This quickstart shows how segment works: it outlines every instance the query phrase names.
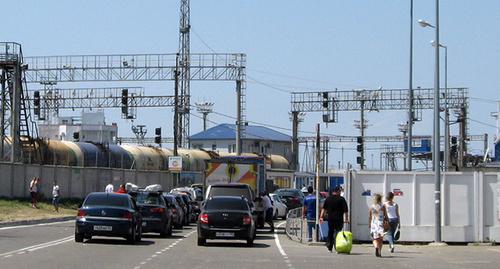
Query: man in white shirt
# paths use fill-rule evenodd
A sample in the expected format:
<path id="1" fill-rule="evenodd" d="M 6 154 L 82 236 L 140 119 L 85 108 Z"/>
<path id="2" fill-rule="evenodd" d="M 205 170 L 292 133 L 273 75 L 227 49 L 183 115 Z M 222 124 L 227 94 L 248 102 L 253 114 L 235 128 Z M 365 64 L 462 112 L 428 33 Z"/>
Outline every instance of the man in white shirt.
<path id="1" fill-rule="evenodd" d="M 112 193 L 114 192 L 114 188 L 111 180 L 107 186 L 106 185 L 105 192 L 108 193 Z"/>
<path id="2" fill-rule="evenodd" d="M 52 203 L 53 203 L 55 210 L 54 208 L 54 212 L 58 212 L 59 202 L 59 198 L 60 194 L 59 187 L 57 183 L 58 182 L 54 180 L 53 183 L 53 192 L 52 190 L 53 198 Z"/>
<path id="3" fill-rule="evenodd" d="M 268 223 L 271 228 L 270 232 L 274 232 L 273 213 L 273 205 L 271 201 L 269 196 L 266 191 L 264 191 L 261 193 L 262 205 L 264 212 L 264 218 L 266 223 Z"/>

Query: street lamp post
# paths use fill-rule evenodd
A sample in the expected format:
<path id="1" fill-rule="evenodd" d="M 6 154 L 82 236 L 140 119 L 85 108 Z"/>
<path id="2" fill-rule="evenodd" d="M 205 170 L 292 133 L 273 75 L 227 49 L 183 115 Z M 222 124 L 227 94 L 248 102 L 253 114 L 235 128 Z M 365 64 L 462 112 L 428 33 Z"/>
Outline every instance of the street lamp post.
<path id="1" fill-rule="evenodd" d="M 414 117 L 413 113 L 414 99 L 412 86 L 413 78 L 413 0 L 410 0 L 410 48 L 409 71 L 409 102 L 408 117 L 407 130 L 408 132 L 407 153 L 408 160 L 407 169 L 412 172 L 412 157 L 413 153 L 412 151 L 413 129 L 413 125 Z M 406 167 L 406 162 L 405 165 Z"/>
<path id="2" fill-rule="evenodd" d="M 441 242 L 441 188 L 440 157 L 440 122 L 439 115 L 440 111 L 439 92 L 439 46 L 435 46 L 435 62 L 434 85 L 434 103 L 433 134 L 433 166 L 435 177 L 435 242 Z M 435 0 L 436 15 L 436 23 L 434 27 L 430 23 L 420 20 L 419 19 L 419 24 L 424 27 L 428 26 L 434 28 L 435 28 L 435 38 L 436 44 L 439 44 L 439 0 Z"/>
<path id="3" fill-rule="evenodd" d="M 444 109 L 445 115 L 445 126 L 444 124 L 445 140 L 444 159 L 444 163 L 445 171 L 451 166 L 450 151 L 450 134 L 449 111 L 447 97 L 448 99 L 447 74 L 447 46 L 443 45 L 444 44 L 439 43 L 439 47 L 446 49 L 445 50 L 445 67 L 444 65 L 445 71 L 445 91 L 444 95 L 445 101 L 445 105 Z M 431 45 L 434 47 L 436 46 L 435 40 L 431 41 Z"/>

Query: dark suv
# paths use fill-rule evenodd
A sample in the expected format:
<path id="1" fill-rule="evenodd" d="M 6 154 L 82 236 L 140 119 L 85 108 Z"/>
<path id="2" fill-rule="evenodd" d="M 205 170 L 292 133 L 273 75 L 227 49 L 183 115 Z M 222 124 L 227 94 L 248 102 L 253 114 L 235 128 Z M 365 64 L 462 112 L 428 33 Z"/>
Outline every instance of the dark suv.
<path id="1" fill-rule="evenodd" d="M 163 237 L 172 236 L 172 215 L 168 201 L 162 196 L 162 192 L 139 190 L 135 191 L 132 191 L 128 193 L 136 202 L 136 204 L 142 216 L 142 232 L 157 232 Z"/>

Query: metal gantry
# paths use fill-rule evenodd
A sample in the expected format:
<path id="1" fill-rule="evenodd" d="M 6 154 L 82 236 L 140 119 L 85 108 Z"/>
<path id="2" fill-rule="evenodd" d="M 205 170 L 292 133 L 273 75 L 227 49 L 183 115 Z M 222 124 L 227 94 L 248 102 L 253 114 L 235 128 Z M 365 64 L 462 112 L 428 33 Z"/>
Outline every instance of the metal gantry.
<path id="1" fill-rule="evenodd" d="M 143 87 L 109 87 L 105 88 L 70 88 L 66 89 L 56 88 L 36 90 L 29 90 L 27 100 L 35 112 L 35 118 L 42 121 L 51 122 L 52 117 L 58 117 L 59 109 L 79 109 L 118 108 L 122 107 L 122 118 L 127 119 L 135 119 L 137 114 L 137 107 L 172 107 L 174 104 L 174 96 L 146 96 L 145 91 Z"/>
<path id="2" fill-rule="evenodd" d="M 49 90 L 55 91 L 54 85 L 63 82 L 123 81 L 174 81 L 176 72 L 178 68 L 176 64 L 179 54 L 124 54 L 122 55 L 89 55 L 25 57 L 25 62 L 28 68 L 25 72 L 27 83 L 37 83 L 50 86 Z M 245 92 L 245 77 L 246 55 L 241 53 L 190 54 L 189 53 L 189 65 L 188 80 L 199 81 L 236 81 L 237 88 L 242 92 L 240 100 L 244 100 Z M 159 96 L 149 98 L 142 96 L 130 99 L 137 102 L 137 108 L 148 103 L 152 103 L 173 105 L 171 97 Z M 181 112 L 190 109 L 188 90 L 179 96 L 180 101 L 178 105 Z M 178 134 L 183 135 L 182 146 L 188 147 L 189 128 L 185 131 L 184 125 L 189 123 L 189 119 L 182 121 L 183 130 Z M 245 105 L 243 101 L 240 108 L 244 115 Z M 180 117 L 189 117 L 189 113 L 181 113 Z M 114 102 L 111 100 L 99 100 L 105 102 Z M 117 102 L 117 97 L 112 99 Z"/>
<path id="3" fill-rule="evenodd" d="M 291 95 L 291 111 L 292 115 L 297 115 L 306 112 L 323 112 L 323 121 L 328 123 L 337 122 L 339 111 L 361 111 L 363 120 L 363 110 L 373 111 L 388 110 L 408 110 L 409 104 L 409 96 L 408 89 L 380 89 L 375 90 L 342 90 L 311 92 L 293 92 Z M 449 109 L 465 111 L 468 106 L 468 88 L 448 88 L 440 99 L 440 107 L 444 109 Z M 434 109 L 434 89 L 428 88 L 418 88 L 413 90 L 413 107 L 415 114 L 412 120 L 417 121 L 422 120 L 422 109 Z M 292 139 L 292 164 L 295 169 L 298 165 L 298 142 L 297 131 L 294 131 Z M 298 130 L 298 117 L 293 116 L 292 130 Z M 467 134 L 463 131 L 460 133 L 460 141 L 466 141 Z M 466 130 L 466 120 L 458 122 L 463 125 L 460 130 Z M 460 148 L 459 157 L 465 152 L 465 145 Z M 445 142 L 449 143 L 449 138 L 445 138 Z M 466 114 L 461 116 L 466 118 Z"/>

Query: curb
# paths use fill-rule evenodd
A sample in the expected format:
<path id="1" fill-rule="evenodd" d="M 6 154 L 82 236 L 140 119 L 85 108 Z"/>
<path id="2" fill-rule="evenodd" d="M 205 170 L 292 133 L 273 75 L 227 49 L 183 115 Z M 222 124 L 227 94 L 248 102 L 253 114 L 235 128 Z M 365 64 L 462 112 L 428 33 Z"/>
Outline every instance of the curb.
<path id="1" fill-rule="evenodd" d="M 75 218 L 75 216 L 63 216 L 65 217 L 50 218 L 40 219 L 26 220 L 14 221 L 4 222 L 0 222 L 0 227 L 9 227 L 16 226 L 29 225 L 38 224 L 49 223 L 66 221 L 71 220 Z"/>

